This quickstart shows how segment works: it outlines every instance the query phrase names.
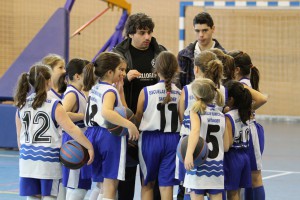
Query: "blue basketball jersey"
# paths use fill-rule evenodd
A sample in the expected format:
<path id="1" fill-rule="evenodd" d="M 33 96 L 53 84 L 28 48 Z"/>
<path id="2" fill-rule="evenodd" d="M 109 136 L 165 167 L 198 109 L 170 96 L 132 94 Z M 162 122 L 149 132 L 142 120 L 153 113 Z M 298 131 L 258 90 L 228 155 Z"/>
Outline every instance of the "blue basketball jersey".
<path id="1" fill-rule="evenodd" d="M 77 110 L 76 109 L 75 113 L 80 113 L 85 114 L 87 102 L 85 95 L 80 91 L 73 86 L 69 84 L 64 94 L 64 96 L 71 92 L 75 94 L 76 98 Z M 78 121 L 73 123 L 78 126 L 84 132 L 86 130 L 85 125 L 83 120 Z"/>
<path id="2" fill-rule="evenodd" d="M 62 141 L 61 136 L 62 132 L 55 119 L 55 110 L 59 101 L 52 99 L 46 99 L 46 100 L 41 107 L 35 110 L 31 107 L 35 96 L 35 92 L 27 98 L 25 106 L 19 110 L 19 117 L 22 124 L 20 132 L 20 141 L 21 145 L 20 150 L 20 158 L 19 162 L 20 168 L 20 177 L 24 177 L 42 179 L 60 179 L 62 175 L 61 172 L 61 165 L 59 161 L 59 153 Z"/>
<path id="3" fill-rule="evenodd" d="M 180 90 L 172 83 L 171 96 L 171 101 L 165 105 L 161 104 L 166 96 L 166 92 L 165 85 L 164 81 L 160 81 L 160 82 L 154 85 L 150 86 L 144 88 L 145 99 L 144 103 L 143 116 L 140 125 L 139 129 L 142 131 L 153 131 L 158 130 L 162 132 L 179 132 L 180 128 L 180 124 L 178 114 L 178 105 L 180 94 Z"/>
<path id="4" fill-rule="evenodd" d="M 58 94 L 55 90 L 51 88 L 47 93 L 47 98 L 50 99 L 62 100 L 63 96 L 63 95 Z"/>
<path id="5" fill-rule="evenodd" d="M 200 166 L 196 167 L 189 171 L 186 171 L 184 182 L 184 187 L 191 189 L 224 189 L 224 173 L 223 169 L 224 149 L 224 142 L 223 138 L 225 130 L 225 119 L 224 114 L 219 111 L 214 105 L 208 105 L 204 114 L 198 114 L 201 121 L 200 127 L 200 131 L 199 135 L 207 142 L 209 150 L 209 154 L 205 163 Z"/>
<path id="6" fill-rule="evenodd" d="M 247 121 L 247 124 L 245 124 L 241 121 L 237 108 L 226 113 L 225 115 L 228 116 L 231 122 L 232 128 L 233 139 L 233 143 L 231 148 L 248 148 L 249 144 L 249 138 L 250 130 L 249 121 Z"/>
<path id="7" fill-rule="evenodd" d="M 120 98 L 119 93 L 115 87 L 108 83 L 99 81 L 95 86 L 93 86 L 89 93 L 88 101 L 86 109 L 84 122 L 87 127 L 100 126 L 106 128 L 105 121 L 105 120 L 102 116 L 101 112 L 102 108 L 103 100 L 104 95 L 108 92 L 113 92 L 116 96 L 116 100 L 114 103 L 114 107 L 121 106 L 122 106 L 122 103 Z"/>

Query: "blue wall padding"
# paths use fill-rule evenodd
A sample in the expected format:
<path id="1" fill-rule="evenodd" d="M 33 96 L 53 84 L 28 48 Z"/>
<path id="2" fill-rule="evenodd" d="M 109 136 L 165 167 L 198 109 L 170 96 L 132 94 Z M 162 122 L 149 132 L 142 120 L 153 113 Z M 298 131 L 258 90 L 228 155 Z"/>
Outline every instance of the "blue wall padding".
<path id="1" fill-rule="evenodd" d="M 13 105 L 0 104 L 0 147 L 11 148 L 17 148 L 17 143 L 16 130 L 15 121 L 16 107 L 12 106 Z"/>
<path id="2" fill-rule="evenodd" d="M 0 99 L 11 98 L 13 95 L 13 91 L 18 78 L 21 73 L 28 71 L 31 66 L 35 63 L 40 61 L 45 56 L 50 53 L 54 53 L 63 56 L 68 62 L 69 31 L 69 12 L 64 8 L 59 8 L 52 16 L 44 26 L 33 39 L 29 44 L 5 73 L 0 80 Z"/>

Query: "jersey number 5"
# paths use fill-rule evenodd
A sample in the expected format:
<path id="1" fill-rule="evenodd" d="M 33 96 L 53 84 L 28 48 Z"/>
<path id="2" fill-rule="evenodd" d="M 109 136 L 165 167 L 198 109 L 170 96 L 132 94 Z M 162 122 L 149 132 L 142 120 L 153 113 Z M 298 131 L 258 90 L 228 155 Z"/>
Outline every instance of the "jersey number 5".
<path id="1" fill-rule="evenodd" d="M 216 158 L 218 156 L 219 152 L 219 146 L 217 137 L 213 135 L 210 134 L 214 132 L 219 132 L 220 130 L 220 126 L 218 125 L 213 125 L 209 124 L 208 127 L 206 141 L 208 143 L 212 143 L 212 150 L 209 150 L 209 154 L 208 157 L 212 159 Z"/>

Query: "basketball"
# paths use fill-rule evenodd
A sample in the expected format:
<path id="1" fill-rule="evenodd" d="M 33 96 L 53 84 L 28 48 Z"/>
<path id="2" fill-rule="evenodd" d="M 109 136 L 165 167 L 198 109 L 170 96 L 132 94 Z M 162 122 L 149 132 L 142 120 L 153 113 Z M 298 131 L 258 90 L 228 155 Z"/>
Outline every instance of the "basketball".
<path id="1" fill-rule="evenodd" d="M 113 124 L 107 121 L 105 121 L 106 127 L 113 135 L 122 136 L 127 135 L 128 133 L 128 129 L 120 126 L 118 125 Z M 128 108 L 122 106 L 120 107 L 115 107 L 114 110 L 116 112 L 123 117 L 129 120 L 135 124 L 136 124 L 136 119 L 133 112 Z"/>
<path id="2" fill-rule="evenodd" d="M 60 162 L 65 166 L 68 168 L 73 169 L 78 169 L 82 167 L 89 159 L 89 155 L 87 149 L 74 140 L 70 140 L 63 144 L 60 150 Z"/>
<path id="3" fill-rule="evenodd" d="M 194 166 L 199 166 L 203 164 L 206 160 L 208 155 L 209 150 L 207 144 L 202 137 L 199 137 L 199 139 L 194 151 L 193 156 L 194 162 Z M 187 137 L 182 138 L 179 143 L 177 147 L 177 156 L 178 156 L 180 161 L 184 163 L 184 161 L 187 149 L 188 141 L 189 136 L 185 136 Z"/>

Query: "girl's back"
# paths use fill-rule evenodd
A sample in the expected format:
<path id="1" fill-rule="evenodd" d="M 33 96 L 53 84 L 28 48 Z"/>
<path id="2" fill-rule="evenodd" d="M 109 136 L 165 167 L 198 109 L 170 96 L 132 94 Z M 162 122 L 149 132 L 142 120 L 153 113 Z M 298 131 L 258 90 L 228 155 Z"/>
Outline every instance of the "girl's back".
<path id="1" fill-rule="evenodd" d="M 184 185 L 190 188 L 198 189 L 212 189 L 210 188 L 219 189 L 224 189 L 224 184 L 223 161 L 224 151 L 223 138 L 225 130 L 225 119 L 224 114 L 219 111 L 214 105 L 208 105 L 203 115 L 199 113 L 198 114 L 201 121 L 200 130 L 200 136 L 208 143 L 209 149 L 209 154 L 205 163 L 204 164 L 186 172 L 184 183 Z"/>
<path id="2" fill-rule="evenodd" d="M 61 165 L 59 161 L 59 149 L 61 145 L 61 129 L 56 122 L 54 113 L 57 105 L 59 101 L 51 99 L 46 99 L 42 106 L 34 110 L 31 105 L 35 96 L 35 92 L 27 98 L 25 106 L 19 110 L 19 114 L 21 121 L 25 125 L 21 127 L 21 133 L 26 133 L 20 135 L 20 142 L 21 146 L 20 151 L 20 176 L 25 177 L 44 178 L 46 177 L 50 179 L 57 179 L 61 178 Z M 40 163 L 37 166 L 37 160 Z"/>
<path id="3" fill-rule="evenodd" d="M 166 92 L 165 85 L 164 81 L 160 81 L 160 82 L 152 86 L 145 87 L 144 90 L 145 97 L 144 108 L 144 112 L 143 117 L 141 121 L 140 128 L 141 131 L 150 131 L 159 130 L 163 132 L 179 132 L 180 126 L 178 115 L 178 103 L 180 95 L 180 90 L 172 83 L 172 88 L 170 93 L 171 99 L 169 103 L 165 105 L 161 103 L 166 96 Z"/>
<path id="4" fill-rule="evenodd" d="M 103 96 L 108 92 L 112 92 L 115 93 L 116 97 L 116 101 L 114 103 L 114 107 L 123 105 L 120 99 L 119 93 L 116 88 L 109 84 L 108 83 L 99 81 L 95 86 L 93 86 L 89 93 L 88 101 L 85 116 L 84 123 L 85 121 L 86 126 L 90 127 L 94 126 L 98 126 L 105 127 L 104 118 L 103 118 L 101 113 L 103 100 Z"/>

